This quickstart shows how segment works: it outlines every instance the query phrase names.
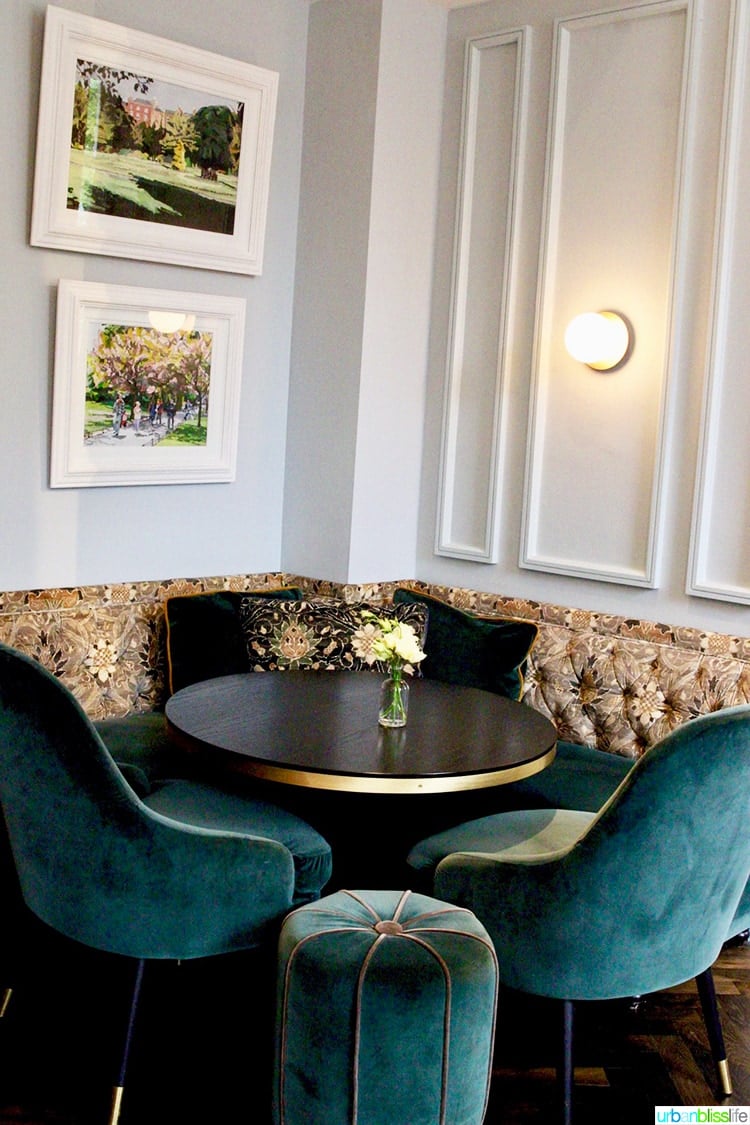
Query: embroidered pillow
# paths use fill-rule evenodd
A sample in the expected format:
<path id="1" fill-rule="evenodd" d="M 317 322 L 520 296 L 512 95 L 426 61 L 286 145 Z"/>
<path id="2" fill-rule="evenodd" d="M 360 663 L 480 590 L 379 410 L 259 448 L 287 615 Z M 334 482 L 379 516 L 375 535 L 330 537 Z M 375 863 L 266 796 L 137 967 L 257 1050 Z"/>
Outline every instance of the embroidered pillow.
<path id="1" fill-rule="evenodd" d="M 537 636 L 537 626 L 532 623 L 508 618 L 486 617 L 462 611 L 437 598 L 406 588 L 396 588 L 393 601 L 400 606 L 420 604 L 428 607 L 429 618 L 424 647 L 426 655 L 424 677 L 480 688 L 517 700 L 522 696 L 528 654 Z"/>
<path id="2" fill-rule="evenodd" d="M 383 617 L 391 617 L 412 626 L 421 644 L 426 631 L 427 608 L 420 605 L 387 606 L 365 603 L 347 603 L 333 599 L 289 601 L 267 599 L 262 602 L 246 597 L 240 605 L 240 621 L 244 633 L 250 669 L 257 671 L 316 670 L 386 671 L 384 664 L 376 660 L 372 651 L 372 641 L 378 630 L 376 623 L 366 617 L 367 612 Z"/>

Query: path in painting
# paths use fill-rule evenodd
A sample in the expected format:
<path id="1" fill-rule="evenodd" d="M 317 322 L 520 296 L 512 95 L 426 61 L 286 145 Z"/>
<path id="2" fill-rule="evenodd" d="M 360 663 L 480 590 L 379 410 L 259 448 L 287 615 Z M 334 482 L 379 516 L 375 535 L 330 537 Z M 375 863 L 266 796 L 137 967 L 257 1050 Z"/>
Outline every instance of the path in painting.
<path id="1" fill-rule="evenodd" d="M 93 434 L 86 440 L 86 444 L 93 444 L 107 446 L 129 446 L 148 447 L 156 445 L 173 430 L 167 423 L 167 418 L 165 414 L 160 425 L 156 423 L 152 424 L 147 415 L 141 420 L 138 431 L 129 418 L 126 426 L 121 426 L 116 435 L 111 428 Z M 183 410 L 176 414 L 174 422 L 174 430 L 178 429 L 183 422 L 195 420 L 196 415 L 192 411 L 186 418 Z"/>

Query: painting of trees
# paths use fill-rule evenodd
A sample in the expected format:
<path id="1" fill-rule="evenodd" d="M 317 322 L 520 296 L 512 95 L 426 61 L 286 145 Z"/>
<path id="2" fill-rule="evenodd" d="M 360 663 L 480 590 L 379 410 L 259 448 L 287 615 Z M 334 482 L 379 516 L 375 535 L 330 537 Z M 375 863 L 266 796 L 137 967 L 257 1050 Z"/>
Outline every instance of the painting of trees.
<path id="1" fill-rule="evenodd" d="M 146 410 L 153 403 L 172 404 L 181 411 L 189 404 L 197 414 L 194 426 L 201 433 L 190 436 L 193 443 L 204 444 L 207 438 L 206 411 L 210 384 L 213 336 L 211 332 L 189 331 L 163 332 L 149 327 L 105 324 L 100 329 L 96 343 L 87 356 L 87 403 L 111 402 L 119 395 L 125 400 L 126 408 L 131 418 L 136 401 Z"/>
<path id="2" fill-rule="evenodd" d="M 88 211 L 228 234 L 233 234 L 242 137 L 243 103 L 211 99 L 209 95 L 81 58 L 77 60 L 70 142 L 71 146 L 66 208 Z"/>
<path id="3" fill-rule="evenodd" d="M 163 150 L 170 153 L 173 167 L 180 171 L 184 171 L 187 165 L 186 160 L 186 154 L 197 142 L 198 134 L 191 118 L 181 110 L 177 109 L 167 120 L 161 145 Z"/>
<path id="4" fill-rule="evenodd" d="M 77 63 L 77 79 L 74 91 L 74 104 L 71 141 L 75 148 L 114 151 L 131 147 L 133 140 L 134 123 L 127 112 L 120 90 L 121 83 L 130 84 L 141 96 L 147 93 L 153 80 L 148 77 L 79 59 Z"/>
<path id="5" fill-rule="evenodd" d="M 202 418 L 208 396 L 210 380 L 212 339 L 209 333 L 181 333 L 181 339 L 175 343 L 172 362 L 173 370 L 177 373 L 183 392 L 195 403 L 197 410 L 197 425 L 202 425 Z"/>
<path id="6" fill-rule="evenodd" d="M 226 106 L 211 105 L 198 109 L 191 119 L 196 136 L 192 154 L 194 160 L 204 172 L 212 169 L 228 173 L 237 173 L 238 169 L 241 134 L 242 110 L 241 104 L 236 113 Z"/>

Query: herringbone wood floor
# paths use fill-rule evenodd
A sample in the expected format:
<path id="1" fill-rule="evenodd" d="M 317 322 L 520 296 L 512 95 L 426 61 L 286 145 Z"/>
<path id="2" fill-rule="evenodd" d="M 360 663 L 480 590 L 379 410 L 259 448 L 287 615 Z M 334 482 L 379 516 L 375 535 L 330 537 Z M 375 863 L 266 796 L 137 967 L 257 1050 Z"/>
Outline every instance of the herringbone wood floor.
<path id="1" fill-rule="evenodd" d="M 146 988 L 121 1119 L 123 1125 L 266 1125 L 270 1043 L 257 1029 L 268 1024 L 272 970 L 249 954 L 210 962 L 156 966 Z M 625 1002 L 579 1005 L 577 1015 L 575 1125 L 651 1125 L 654 1105 L 750 1105 L 750 945 L 726 947 L 715 966 L 715 977 L 736 1094 L 724 1103 L 717 1098 L 714 1074 L 695 988 L 692 983 L 644 998 L 635 1011 Z M 32 983 L 19 990 L 0 1026 L 0 1125 L 99 1125 L 107 1119 L 109 1072 L 115 1035 L 110 1016 L 122 1012 L 127 979 L 112 971 L 111 961 L 68 950 L 64 958 L 39 958 Z M 555 1119 L 556 1009 L 527 997 L 503 996 L 499 1012 L 496 1054 L 487 1125 L 552 1125 Z"/>
<path id="2" fill-rule="evenodd" d="M 574 1118 L 577 1125 L 652 1125 L 655 1105 L 750 1105 L 750 944 L 726 946 L 713 970 L 734 1086 L 734 1096 L 724 1100 L 718 1098 L 716 1079 L 694 981 L 670 990 L 644 997 L 636 1008 L 626 1002 L 577 1004 L 576 1026 Z M 556 1100 L 554 1064 L 557 1041 L 557 1011 L 553 1006 L 524 997 L 510 997 L 505 1019 L 500 1013 L 488 1125 L 545 1125 L 554 1121 Z"/>

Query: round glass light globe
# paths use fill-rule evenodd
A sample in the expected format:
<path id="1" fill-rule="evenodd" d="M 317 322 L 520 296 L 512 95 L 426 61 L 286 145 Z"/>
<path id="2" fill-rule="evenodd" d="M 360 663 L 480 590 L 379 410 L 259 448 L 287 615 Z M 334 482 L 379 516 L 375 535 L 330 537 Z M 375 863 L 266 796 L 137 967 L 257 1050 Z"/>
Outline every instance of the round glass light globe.
<path id="1" fill-rule="evenodd" d="M 625 321 L 616 313 L 606 311 L 582 314 L 572 319 L 565 332 L 565 346 L 570 355 L 575 359 L 597 370 L 609 370 L 621 362 L 627 351 L 630 343 L 629 329 Z"/>

